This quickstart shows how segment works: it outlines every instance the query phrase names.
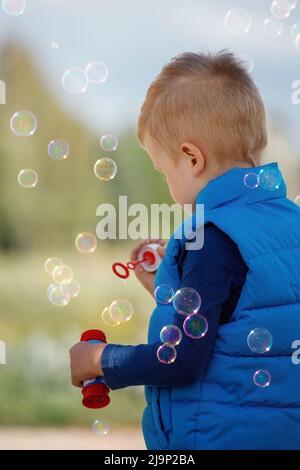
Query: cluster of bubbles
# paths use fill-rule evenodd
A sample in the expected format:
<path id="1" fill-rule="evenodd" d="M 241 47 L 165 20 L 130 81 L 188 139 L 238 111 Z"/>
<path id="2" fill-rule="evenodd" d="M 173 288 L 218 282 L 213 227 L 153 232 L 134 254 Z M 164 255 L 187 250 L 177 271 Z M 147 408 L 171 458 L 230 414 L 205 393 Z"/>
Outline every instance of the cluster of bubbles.
<path id="1" fill-rule="evenodd" d="M 65 265 L 62 259 L 54 257 L 46 259 L 44 266 L 46 272 L 51 275 L 54 282 L 49 285 L 47 291 L 47 295 L 49 302 L 58 307 L 62 307 L 68 305 L 71 299 L 78 296 L 80 291 L 80 286 L 79 282 L 75 278 L 72 270 L 69 265 Z"/>
<path id="2" fill-rule="evenodd" d="M 184 287 L 174 293 L 172 287 L 165 284 L 161 285 L 157 286 L 154 293 L 157 303 L 165 305 L 173 303 L 172 304 L 176 312 L 185 317 L 183 324 L 183 330 L 186 335 L 187 336 L 193 339 L 199 339 L 205 336 L 208 330 L 208 324 L 206 319 L 198 313 L 201 306 L 201 298 L 199 294 L 194 288 Z M 177 355 L 175 347 L 180 344 L 182 337 L 182 333 L 180 329 L 177 325 L 166 325 L 161 330 L 160 335 L 160 339 L 162 343 L 157 350 L 157 357 L 160 362 L 164 364 L 172 364 L 176 359 L 176 355 Z"/>
<path id="3" fill-rule="evenodd" d="M 108 435 L 110 429 L 110 425 L 109 424 L 106 420 L 102 419 L 97 419 L 93 422 L 92 427 L 93 433 L 100 437 L 104 437 Z"/>
<path id="4" fill-rule="evenodd" d="M 263 328 L 256 328 L 251 330 L 247 338 L 247 343 L 250 350 L 254 353 L 258 354 L 262 354 L 266 353 L 270 351 L 273 343 L 273 338 L 271 334 L 267 329 Z M 256 386 L 260 388 L 264 388 L 268 387 L 271 383 L 272 378 L 270 372 L 264 369 L 260 369 L 254 372 L 253 381 Z"/>
<path id="5" fill-rule="evenodd" d="M 247 173 L 244 177 L 243 182 L 245 186 L 249 189 L 256 189 L 260 187 L 265 190 L 270 191 L 274 191 L 278 189 L 282 183 L 282 176 L 279 170 L 270 168 L 261 169 L 259 173 L 251 172 Z"/>
<path id="6" fill-rule="evenodd" d="M 115 178 L 117 171 L 117 167 L 116 163 L 112 158 L 104 157 L 97 160 L 94 165 L 94 173 L 97 178 L 102 181 L 109 181 Z M 111 152 L 116 150 L 118 146 L 118 139 L 116 135 L 112 134 L 103 134 L 100 139 L 100 145 L 102 150 L 106 151 Z"/>
<path id="7" fill-rule="evenodd" d="M 87 89 L 89 84 L 99 85 L 105 83 L 107 79 L 108 75 L 108 70 L 107 66 L 103 62 L 97 61 L 91 61 L 85 68 L 79 67 L 71 67 L 65 71 L 62 77 L 62 83 L 63 87 L 68 93 L 75 94 L 79 94 L 84 93 Z"/>
<path id="8" fill-rule="evenodd" d="M 80 253 L 87 254 L 94 253 L 97 247 L 97 240 L 94 234 L 87 232 L 83 232 L 78 234 L 75 240 L 75 245 L 77 249 Z"/>
<path id="9" fill-rule="evenodd" d="M 274 0 L 271 4 L 270 11 L 271 15 L 263 21 L 263 32 L 272 37 L 276 37 L 281 36 L 284 29 L 284 20 L 290 17 L 298 4 L 298 0 Z M 246 34 L 250 31 L 252 24 L 252 19 L 250 13 L 246 10 L 242 8 L 235 8 L 227 12 L 224 19 L 224 24 L 227 31 L 234 35 L 239 36 Z M 300 50 L 300 23 L 298 22 L 293 25 L 290 32 L 292 40 L 297 50 Z"/>
<path id="10" fill-rule="evenodd" d="M 5 13 L 10 16 L 17 16 L 21 15 L 25 12 L 26 6 L 26 0 L 2 0 L 2 8 Z"/>
<path id="11" fill-rule="evenodd" d="M 126 299 L 115 299 L 109 306 L 104 308 L 101 315 L 102 320 L 107 326 L 114 327 L 126 322 L 130 321 L 133 315 L 134 311 L 133 307 L 130 301 Z"/>
<path id="12" fill-rule="evenodd" d="M 10 129 L 16 136 L 21 137 L 28 137 L 32 136 L 35 132 L 37 128 L 37 120 L 33 113 L 29 111 L 25 111 L 21 110 L 23 111 L 18 111 L 13 114 L 10 120 Z M 33 169 L 29 168 L 25 168 L 20 171 L 17 178 L 19 185 L 24 188 L 29 189 L 33 188 L 37 185 L 38 181 L 38 176 L 37 172 Z"/>

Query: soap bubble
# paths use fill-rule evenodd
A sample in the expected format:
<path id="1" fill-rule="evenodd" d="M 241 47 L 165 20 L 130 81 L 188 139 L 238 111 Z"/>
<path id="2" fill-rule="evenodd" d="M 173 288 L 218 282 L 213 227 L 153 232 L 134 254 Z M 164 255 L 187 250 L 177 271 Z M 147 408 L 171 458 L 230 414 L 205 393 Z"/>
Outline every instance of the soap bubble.
<path id="1" fill-rule="evenodd" d="M 56 267 L 61 266 L 64 264 L 62 259 L 55 257 L 50 257 L 45 261 L 44 266 L 46 272 L 51 275 Z"/>
<path id="2" fill-rule="evenodd" d="M 52 275 L 53 280 L 58 284 L 60 284 L 64 282 L 70 282 L 73 278 L 73 272 L 71 268 L 67 265 L 61 265 L 63 266 L 58 266 L 53 270 Z"/>
<path id="3" fill-rule="evenodd" d="M 7 15 L 14 16 L 22 15 L 24 12 L 26 8 L 26 0 L 2 0 L 2 6 L 3 10 Z"/>
<path id="4" fill-rule="evenodd" d="M 51 47 L 54 49 L 58 49 L 59 48 L 59 44 L 57 42 L 53 41 L 51 44 Z"/>
<path id="5" fill-rule="evenodd" d="M 260 369 L 262 370 L 259 370 L 254 373 L 253 380 L 256 386 L 261 387 L 259 388 L 264 388 L 268 387 L 271 383 L 271 375 L 268 371 L 264 370 Z"/>
<path id="6" fill-rule="evenodd" d="M 60 307 L 66 306 L 69 302 L 70 301 L 70 297 L 65 295 L 62 291 L 60 285 L 54 285 L 51 289 L 49 285 L 48 292 L 47 291 L 49 301 L 54 305 Z"/>
<path id="7" fill-rule="evenodd" d="M 16 136 L 23 137 L 27 137 L 32 136 L 35 132 L 37 128 L 37 120 L 33 113 L 29 111 L 19 111 L 14 113 L 10 120 L 10 127 L 12 131 Z"/>
<path id="8" fill-rule="evenodd" d="M 70 150 L 69 145 L 67 142 L 61 139 L 57 139 L 59 140 L 52 140 L 48 145 L 48 153 L 51 158 L 55 160 L 62 160 L 67 158 Z"/>
<path id="9" fill-rule="evenodd" d="M 250 14 L 245 10 L 240 8 L 236 8 L 231 10 L 226 14 L 224 22 L 226 29 L 231 33 L 235 35 L 241 35 L 246 33 L 251 29 L 252 20 Z"/>
<path id="10" fill-rule="evenodd" d="M 279 19 L 278 19 L 271 17 L 272 18 L 267 18 L 264 22 L 263 29 L 264 33 L 274 38 L 275 37 L 281 36 L 281 35 L 283 31 L 283 22 Z"/>
<path id="11" fill-rule="evenodd" d="M 102 136 L 100 140 L 100 145 L 104 151 L 113 151 L 117 149 L 118 145 L 118 139 L 115 135 L 111 134 L 106 134 Z"/>
<path id="12" fill-rule="evenodd" d="M 63 75 L 62 80 L 62 84 L 65 90 L 69 93 L 75 94 L 79 94 L 85 92 L 88 86 L 87 78 L 84 69 L 79 67 L 70 67 Z"/>
<path id="13" fill-rule="evenodd" d="M 109 158 L 102 158 L 98 160 L 97 160 L 94 166 L 94 170 L 95 176 L 101 180 L 102 181 L 109 181 L 113 179 L 116 175 L 117 171 L 117 166 L 114 160 L 113 160 Z"/>
<path id="14" fill-rule="evenodd" d="M 259 183 L 260 187 L 264 189 L 269 191 L 273 191 L 279 188 L 282 182 L 282 177 L 280 172 L 276 169 L 261 169 L 259 173 Z"/>
<path id="15" fill-rule="evenodd" d="M 115 320 L 110 316 L 109 307 L 105 307 L 107 308 L 104 308 L 101 315 L 102 319 L 102 320 L 107 326 L 111 326 L 112 327 L 116 326 L 120 324 L 121 323 Z"/>
<path id="16" fill-rule="evenodd" d="M 94 234 L 86 232 L 82 232 L 76 237 L 75 244 L 76 247 L 81 253 L 86 254 L 92 253 L 96 250 L 97 246 L 97 240 Z"/>
<path id="17" fill-rule="evenodd" d="M 271 12 L 274 17 L 280 19 L 284 19 L 288 17 L 289 16 L 292 9 L 290 2 L 287 0 L 274 0 L 271 6 Z"/>
<path id="18" fill-rule="evenodd" d="M 37 185 L 38 181 L 38 175 L 35 170 L 31 169 L 22 169 L 18 175 L 18 182 L 21 187 L 29 189 L 29 188 L 33 188 Z"/>
<path id="19" fill-rule="evenodd" d="M 173 363 L 176 359 L 177 354 L 175 348 L 171 344 L 165 343 L 160 346 L 157 350 L 157 357 L 159 361 L 160 362 L 164 364 L 169 364 Z"/>
<path id="20" fill-rule="evenodd" d="M 273 343 L 273 339 L 271 334 L 267 329 L 261 328 L 257 328 L 252 330 L 249 334 L 247 338 L 247 342 L 249 349 L 253 352 L 262 354 L 268 352 L 271 348 Z"/>
<path id="21" fill-rule="evenodd" d="M 253 172 L 251 172 L 246 174 L 243 181 L 244 181 L 244 185 L 249 189 L 256 189 L 259 185 L 259 178 L 257 174 Z"/>
<path id="22" fill-rule="evenodd" d="M 108 75 L 108 70 L 106 64 L 103 63 L 98 61 L 93 61 L 87 65 L 85 71 L 88 82 L 94 84 L 101 84 L 105 82 L 106 82 Z"/>
<path id="23" fill-rule="evenodd" d="M 173 291 L 172 287 L 168 286 L 169 285 L 161 284 L 163 285 L 159 285 L 155 290 L 154 295 L 157 302 L 158 303 L 163 304 L 167 304 L 172 302 L 172 299 L 174 295 L 174 291 Z"/>
<path id="24" fill-rule="evenodd" d="M 179 327 L 175 325 L 166 325 L 161 329 L 160 334 L 160 339 L 162 343 L 167 343 L 174 346 L 178 345 L 181 341 L 182 337 L 182 335 L 181 331 Z"/>
<path id="25" fill-rule="evenodd" d="M 191 338 L 194 339 L 199 339 L 203 337 L 207 333 L 208 329 L 208 324 L 206 318 L 199 314 L 193 314 L 188 316 L 185 320 L 183 324 L 183 328 L 186 335 Z"/>
<path id="26" fill-rule="evenodd" d="M 132 318 L 134 311 L 132 304 L 126 299 L 117 299 L 113 301 L 109 307 L 109 313 L 112 319 L 119 323 L 128 321 Z"/>
<path id="27" fill-rule="evenodd" d="M 103 419 L 96 419 L 93 423 L 92 428 L 93 432 L 98 436 L 102 437 L 106 436 L 109 432 L 110 427 L 108 422 Z"/>
<path id="28" fill-rule="evenodd" d="M 201 304 L 201 298 L 197 291 L 192 288 L 184 287 L 176 292 L 173 298 L 173 305 L 175 309 L 178 313 L 186 316 L 192 314 L 197 313 L 200 308 Z"/>
<path id="29" fill-rule="evenodd" d="M 80 285 L 78 281 L 73 277 L 70 281 L 63 281 L 61 284 L 61 290 L 64 295 L 68 297 L 73 298 L 78 296 L 80 292 Z"/>
<path id="30" fill-rule="evenodd" d="M 294 201 L 296 205 L 297 204 L 299 207 L 300 205 L 300 195 L 297 195 Z"/>

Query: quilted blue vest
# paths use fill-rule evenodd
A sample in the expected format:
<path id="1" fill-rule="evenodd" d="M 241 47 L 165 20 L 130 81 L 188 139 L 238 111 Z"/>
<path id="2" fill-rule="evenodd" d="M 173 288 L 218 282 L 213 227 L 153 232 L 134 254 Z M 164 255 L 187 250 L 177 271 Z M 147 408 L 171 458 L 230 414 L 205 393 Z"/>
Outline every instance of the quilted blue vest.
<path id="1" fill-rule="evenodd" d="M 300 208 L 286 197 L 286 187 L 283 180 L 279 188 L 272 191 L 260 188 L 250 190 L 243 183 L 243 178 L 250 170 L 236 167 L 212 181 L 199 193 L 196 203 L 205 205 L 204 223 L 212 222 L 231 238 L 237 245 L 248 268 L 248 273 L 237 305 L 229 323 L 219 327 L 208 368 L 203 376 L 189 385 L 177 387 L 165 387 L 147 386 L 145 391 L 147 403 L 142 424 L 147 448 L 152 450 L 199 449 L 300 449 L 300 366 L 294 365 L 291 359 L 293 341 L 300 338 Z M 156 275 L 155 285 L 168 284 L 176 291 L 180 285 L 177 257 L 186 240 L 176 240 L 173 235 L 168 243 L 165 257 Z M 161 327 L 172 323 L 175 313 L 172 305 L 158 305 L 154 310 L 150 319 L 148 337 L 149 343 L 158 342 Z M 273 342 L 271 350 L 263 354 L 257 354 L 248 349 L 247 336 L 253 328 L 265 328 L 272 334 Z M 260 388 L 254 384 L 253 375 L 260 368 L 269 371 L 273 380 L 268 387 Z M 262 169 L 272 169 L 279 171 L 276 163 L 250 169 L 258 173 Z M 201 361 L 201 357 L 190 357 L 191 362 Z M 208 270 L 209 266 L 199 267 Z"/>

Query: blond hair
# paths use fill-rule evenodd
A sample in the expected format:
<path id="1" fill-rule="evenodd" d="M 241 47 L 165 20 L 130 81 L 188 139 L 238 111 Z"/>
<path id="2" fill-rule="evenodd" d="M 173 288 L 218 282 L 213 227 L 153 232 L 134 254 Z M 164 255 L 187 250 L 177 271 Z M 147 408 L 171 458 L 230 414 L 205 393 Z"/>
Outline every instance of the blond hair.
<path id="1" fill-rule="evenodd" d="M 146 133 L 164 149 L 170 153 L 179 154 L 180 145 L 184 142 L 191 142 L 196 144 L 200 142 L 208 143 L 219 159 L 229 158 L 233 161 L 245 161 L 250 162 L 254 165 L 259 164 L 261 152 L 267 144 L 267 138 L 264 106 L 258 90 L 243 64 L 229 50 L 223 50 L 216 54 L 192 53 L 187 52 L 178 55 L 165 65 L 160 73 L 150 86 L 141 109 L 138 122 L 138 139 L 143 147 Z"/>

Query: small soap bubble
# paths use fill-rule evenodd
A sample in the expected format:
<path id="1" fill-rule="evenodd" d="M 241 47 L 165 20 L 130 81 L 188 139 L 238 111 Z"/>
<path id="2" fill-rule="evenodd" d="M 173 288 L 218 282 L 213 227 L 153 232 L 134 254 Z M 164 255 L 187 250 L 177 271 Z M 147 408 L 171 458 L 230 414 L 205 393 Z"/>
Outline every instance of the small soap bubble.
<path id="1" fill-rule="evenodd" d="M 60 284 L 64 282 L 70 282 L 73 278 L 73 273 L 72 269 L 69 266 L 65 265 L 61 265 L 63 266 L 58 266 L 53 270 L 52 275 L 53 280 L 58 284 Z"/>
<path id="2" fill-rule="evenodd" d="M 274 17 L 279 19 L 283 19 L 287 18 L 290 14 L 292 9 L 291 3 L 287 0 L 274 0 L 271 6 L 271 12 Z"/>
<path id="3" fill-rule="evenodd" d="M 53 41 L 51 44 L 52 49 L 58 49 L 59 48 L 59 44 L 57 42 Z"/>
<path id="4" fill-rule="evenodd" d="M 100 145 L 103 150 L 108 151 L 113 151 L 117 149 L 118 145 L 118 137 L 112 134 L 104 134 L 100 139 Z"/>
<path id="5" fill-rule="evenodd" d="M 48 145 L 48 153 L 51 158 L 55 160 L 62 160 L 67 158 L 70 150 L 69 144 L 64 140 L 60 139 L 56 140 L 52 140 Z"/>
<path id="6" fill-rule="evenodd" d="M 191 338 L 194 339 L 199 339 L 205 336 L 208 330 L 208 324 L 206 318 L 199 314 L 193 314 L 188 316 L 185 320 L 183 324 L 183 328 L 186 335 Z"/>
<path id="7" fill-rule="evenodd" d="M 265 190 L 272 191 L 278 190 L 282 182 L 282 177 L 280 172 L 276 169 L 262 169 L 259 173 L 259 186 Z"/>
<path id="8" fill-rule="evenodd" d="M 254 373 L 253 380 L 256 386 L 261 387 L 259 388 L 264 388 L 268 387 L 271 383 L 271 374 L 266 370 L 260 369 L 262 370 L 258 370 Z"/>
<path id="9" fill-rule="evenodd" d="M 197 291 L 192 288 L 184 287 L 176 292 L 173 298 L 173 305 L 176 311 L 180 314 L 187 316 L 191 314 L 197 313 L 200 308 L 201 304 L 201 298 Z"/>
<path id="10" fill-rule="evenodd" d="M 115 320 L 110 316 L 109 307 L 107 307 L 103 309 L 101 316 L 102 320 L 107 326 L 111 326 L 112 327 L 116 326 L 120 324 L 121 323 Z"/>
<path id="11" fill-rule="evenodd" d="M 35 170 L 31 169 L 22 169 L 18 175 L 18 182 L 21 187 L 28 189 L 33 188 L 37 185 L 38 181 L 38 175 Z"/>
<path id="12" fill-rule="evenodd" d="M 159 361 L 160 362 L 164 364 L 169 364 L 173 363 L 176 359 L 177 354 L 174 346 L 170 344 L 166 343 L 160 346 L 157 350 L 157 357 Z"/>
<path id="13" fill-rule="evenodd" d="M 134 311 L 132 304 L 126 299 L 117 299 L 113 301 L 109 307 L 109 313 L 112 319 L 119 323 L 126 322 L 130 320 L 132 318 Z"/>
<path id="14" fill-rule="evenodd" d="M 5 13 L 10 16 L 17 16 L 21 15 L 25 12 L 26 6 L 26 0 L 2 0 L 2 8 Z"/>
<path id="15" fill-rule="evenodd" d="M 103 419 L 97 419 L 93 422 L 92 427 L 93 433 L 100 437 L 104 437 L 108 435 L 110 427 L 108 422 Z"/>
<path id="16" fill-rule="evenodd" d="M 78 251 L 84 254 L 89 254 L 95 252 L 95 251 L 97 247 L 97 240 L 94 234 L 87 232 L 83 232 L 79 234 L 78 235 L 75 240 L 75 245 Z"/>
<path id="17" fill-rule="evenodd" d="M 12 131 L 16 136 L 21 137 L 27 137 L 32 136 L 35 132 L 37 128 L 37 120 L 33 113 L 29 111 L 19 111 L 14 113 L 10 120 L 10 127 Z"/>
<path id="18" fill-rule="evenodd" d="M 63 75 L 62 80 L 62 84 L 65 90 L 69 93 L 75 94 L 79 94 L 85 92 L 88 86 L 88 81 L 84 69 L 79 67 L 70 67 Z"/>
<path id="19" fill-rule="evenodd" d="M 255 172 L 251 172 L 246 174 L 243 181 L 244 181 L 244 185 L 249 189 L 254 189 L 258 188 L 259 184 L 259 178 L 258 174 L 254 173 Z"/>
<path id="20" fill-rule="evenodd" d="M 55 257 L 49 257 L 51 258 L 47 258 L 44 264 L 44 268 L 47 273 L 51 275 L 56 267 L 61 266 L 64 264 L 62 259 Z"/>
<path id="21" fill-rule="evenodd" d="M 236 8 L 231 10 L 227 13 L 225 17 L 224 22 L 226 28 L 231 34 L 238 35 L 242 35 L 246 33 L 251 29 L 252 19 L 248 11 L 240 8 Z"/>
<path id="22" fill-rule="evenodd" d="M 106 82 L 108 75 L 108 70 L 107 65 L 103 63 L 98 61 L 93 61 L 87 65 L 85 71 L 88 82 L 94 84 L 101 84 L 105 82 Z"/>
<path id="23" fill-rule="evenodd" d="M 296 205 L 300 206 L 300 195 L 297 195 L 294 201 Z"/>
<path id="24" fill-rule="evenodd" d="M 261 328 L 257 328 L 252 330 L 249 334 L 247 338 L 247 342 L 249 349 L 253 352 L 262 354 L 268 352 L 271 348 L 273 343 L 273 339 L 271 334 L 267 329 Z"/>
<path id="25" fill-rule="evenodd" d="M 270 17 L 265 20 L 263 26 L 263 32 L 269 36 L 274 38 L 277 37 L 281 36 L 281 35 L 283 31 L 283 22 L 279 19 L 273 18 L 275 17 Z"/>
<path id="26" fill-rule="evenodd" d="M 172 287 L 168 286 L 169 285 L 161 284 L 163 285 L 159 285 L 155 290 L 154 295 L 157 302 L 158 303 L 163 304 L 167 304 L 172 302 L 172 299 L 174 295 L 174 291 L 173 291 Z"/>
<path id="27" fill-rule="evenodd" d="M 67 297 L 73 298 L 78 296 L 80 292 L 80 285 L 78 281 L 73 277 L 70 281 L 63 281 L 61 284 L 61 290 L 63 294 Z"/>
<path id="28" fill-rule="evenodd" d="M 102 181 L 109 181 L 115 178 L 115 177 L 117 173 L 117 166 L 114 160 L 113 160 L 109 158 L 102 158 L 98 160 L 97 160 L 94 166 L 94 173 L 96 177 Z"/>
<path id="29" fill-rule="evenodd" d="M 63 294 L 62 290 L 60 285 L 54 285 L 51 289 L 49 285 L 48 292 L 47 291 L 49 302 L 58 307 L 62 307 L 67 305 L 70 301 L 70 297 Z"/>
<path id="30" fill-rule="evenodd" d="M 182 337 L 182 333 L 179 327 L 175 325 L 166 325 L 161 329 L 160 334 L 160 339 L 162 343 L 167 343 L 174 346 L 178 345 L 181 341 Z"/>

